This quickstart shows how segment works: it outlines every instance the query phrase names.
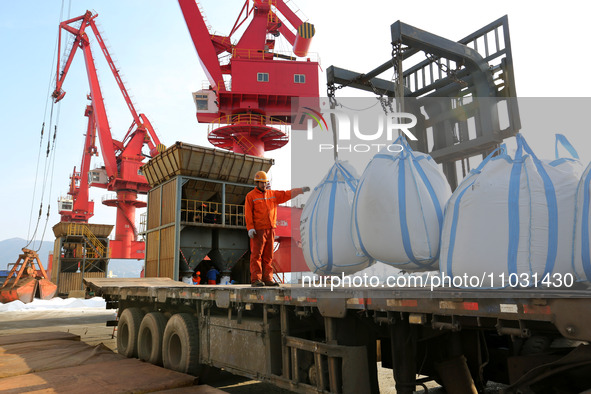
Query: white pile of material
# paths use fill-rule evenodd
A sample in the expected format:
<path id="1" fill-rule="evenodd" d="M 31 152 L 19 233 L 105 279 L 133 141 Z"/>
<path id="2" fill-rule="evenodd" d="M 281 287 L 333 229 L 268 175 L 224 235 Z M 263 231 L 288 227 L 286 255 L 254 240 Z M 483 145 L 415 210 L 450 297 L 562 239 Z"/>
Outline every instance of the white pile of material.
<path id="1" fill-rule="evenodd" d="M 26 304 L 18 300 L 4 304 L 0 304 L 0 312 L 23 311 L 36 311 L 62 309 L 75 310 L 93 308 L 104 310 L 106 308 L 106 304 L 103 298 L 99 297 L 94 297 L 90 299 L 86 299 L 70 298 L 64 299 L 57 297 L 50 300 L 35 299 L 33 302 Z"/>
<path id="2" fill-rule="evenodd" d="M 409 272 L 431 271 L 438 269 L 439 248 L 444 206 L 451 195 L 450 187 L 442 171 L 429 155 L 413 151 L 404 138 L 400 136 L 391 147 L 401 144 L 402 150 L 383 148 L 369 163 L 360 179 L 353 205 L 353 231 L 357 236 L 358 247 L 371 258 Z"/>
<path id="3" fill-rule="evenodd" d="M 313 191 L 301 215 L 300 228 L 304 257 L 309 268 L 313 273 L 324 275 L 349 275 L 370 266 L 373 262 L 370 258 L 356 250 L 352 239 L 351 228 L 351 209 L 356 187 L 357 187 L 358 177 L 353 167 L 346 162 L 337 160 L 320 183 Z"/>
<path id="4" fill-rule="evenodd" d="M 483 287 L 507 287 L 509 274 L 526 274 L 530 281 L 519 281 L 530 286 L 543 280 L 546 274 L 571 272 L 571 258 L 574 215 L 574 198 L 582 167 L 577 160 L 563 159 L 544 161 L 538 159 L 519 133 L 516 137 L 518 146 L 514 159 L 503 151 L 499 156 L 486 158 L 477 169 L 472 171 L 454 192 L 446 208 L 442 239 L 440 271 L 450 276 L 478 276 L 489 275 Z M 503 274 L 506 281 L 501 280 Z"/>

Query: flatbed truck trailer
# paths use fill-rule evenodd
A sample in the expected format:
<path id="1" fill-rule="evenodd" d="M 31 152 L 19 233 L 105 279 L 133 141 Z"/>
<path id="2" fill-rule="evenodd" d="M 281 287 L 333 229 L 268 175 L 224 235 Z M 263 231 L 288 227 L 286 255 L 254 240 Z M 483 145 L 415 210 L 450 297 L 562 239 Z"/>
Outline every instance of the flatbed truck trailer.
<path id="1" fill-rule="evenodd" d="M 392 368 L 398 393 L 411 393 L 430 380 L 436 380 L 450 393 L 483 391 L 488 381 L 504 383 L 506 393 L 551 392 L 578 393 L 590 388 L 591 356 L 591 300 L 589 291 L 584 289 L 553 289 L 464 290 L 455 288 L 338 288 L 289 285 L 272 288 L 255 288 L 245 285 L 190 285 L 164 278 L 119 279 L 85 278 L 88 291 L 105 299 L 108 307 L 118 310 L 118 332 L 118 352 L 173 369 L 203 377 L 213 368 L 222 368 L 235 374 L 266 382 L 298 393 L 378 393 L 377 361 L 381 359 L 382 367 Z"/>
<path id="2" fill-rule="evenodd" d="M 489 381 L 502 383 L 506 393 L 577 393 L 591 389 L 591 292 L 585 288 L 507 288 L 498 290 L 415 287 L 345 287 L 290 285 L 256 288 L 245 285 L 189 285 L 178 281 L 184 276 L 212 265 L 242 283 L 248 283 L 248 241 L 244 219 L 243 202 L 257 170 L 268 171 L 274 160 L 177 143 L 141 167 L 152 188 L 148 194 L 148 210 L 142 231 L 146 239 L 145 273 L 148 278 L 136 279 L 85 278 L 88 291 L 105 299 L 109 308 L 117 308 L 118 352 L 203 378 L 218 367 L 236 374 L 263 381 L 299 393 L 379 393 L 377 363 L 393 370 L 397 393 L 408 394 L 432 379 L 454 394 L 481 392 Z M 415 149 L 430 154 L 441 166 L 453 190 L 470 169 L 469 159 L 480 154 L 483 158 L 521 129 L 514 76 L 507 16 L 503 17 L 455 42 L 398 21 L 391 25 L 392 55 L 382 64 L 365 74 L 332 66 L 327 69 L 328 100 L 336 106 L 335 91 L 345 86 L 379 94 L 384 113 L 394 97 L 404 97 L 404 107 L 421 116 Z M 281 239 L 279 251 L 291 257 L 292 269 L 279 272 L 300 272 L 293 267 L 298 246 L 297 209 L 285 209 L 285 220 L 278 220 L 277 234 Z M 422 51 L 426 58 L 405 71 L 402 61 Z M 378 76 L 395 67 L 397 85 Z"/>

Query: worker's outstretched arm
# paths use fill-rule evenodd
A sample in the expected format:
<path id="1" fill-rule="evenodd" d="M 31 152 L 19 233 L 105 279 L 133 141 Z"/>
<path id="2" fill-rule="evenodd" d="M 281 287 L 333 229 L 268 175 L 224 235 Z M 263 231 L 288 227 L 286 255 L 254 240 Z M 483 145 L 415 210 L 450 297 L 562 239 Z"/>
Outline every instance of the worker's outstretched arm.
<path id="1" fill-rule="evenodd" d="M 299 188 L 295 188 L 288 191 L 275 191 L 275 197 L 277 201 L 277 205 L 285 202 L 296 197 L 297 196 L 302 194 L 310 190 L 310 188 L 306 186 L 307 187 Z"/>

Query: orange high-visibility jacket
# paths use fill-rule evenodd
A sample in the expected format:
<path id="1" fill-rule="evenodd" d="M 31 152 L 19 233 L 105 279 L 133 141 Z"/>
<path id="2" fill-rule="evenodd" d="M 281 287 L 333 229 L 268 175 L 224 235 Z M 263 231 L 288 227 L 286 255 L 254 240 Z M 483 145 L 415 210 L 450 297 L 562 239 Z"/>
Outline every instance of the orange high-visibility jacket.
<path id="1" fill-rule="evenodd" d="M 265 229 L 276 228 L 277 206 L 303 193 L 302 187 L 286 191 L 267 190 L 263 193 L 259 189 L 255 188 L 247 194 L 245 202 L 245 214 L 246 226 L 248 230 L 253 229 L 260 230 Z"/>

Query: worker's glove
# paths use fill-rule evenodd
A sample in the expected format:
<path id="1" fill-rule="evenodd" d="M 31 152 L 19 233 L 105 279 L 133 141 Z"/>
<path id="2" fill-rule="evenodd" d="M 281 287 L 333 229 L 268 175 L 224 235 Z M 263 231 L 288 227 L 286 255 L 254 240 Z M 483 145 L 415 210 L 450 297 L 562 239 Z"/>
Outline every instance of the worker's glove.
<path id="1" fill-rule="evenodd" d="M 303 193 L 308 192 L 310 191 L 310 187 L 306 186 L 304 187 L 302 187 L 302 189 Z"/>
<path id="2" fill-rule="evenodd" d="M 256 230 L 255 229 L 251 229 L 249 231 L 248 229 L 248 234 L 249 238 L 252 238 L 250 239 L 254 238 L 255 234 L 256 234 Z"/>

